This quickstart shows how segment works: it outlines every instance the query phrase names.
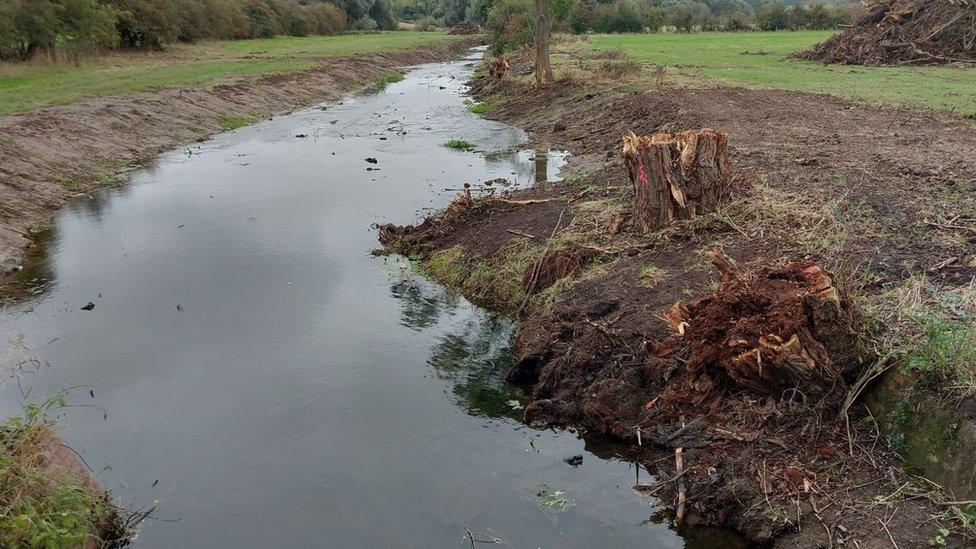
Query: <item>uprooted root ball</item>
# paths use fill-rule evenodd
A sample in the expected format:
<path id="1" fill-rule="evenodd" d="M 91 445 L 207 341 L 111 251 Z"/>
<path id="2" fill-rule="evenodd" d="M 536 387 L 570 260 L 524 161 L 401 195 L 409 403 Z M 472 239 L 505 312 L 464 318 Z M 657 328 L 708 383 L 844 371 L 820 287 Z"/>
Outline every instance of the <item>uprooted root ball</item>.
<path id="1" fill-rule="evenodd" d="M 685 367 L 691 375 L 700 378 L 700 385 L 746 391 L 756 396 L 782 398 L 792 393 L 811 399 L 827 398 L 837 404 L 838 395 L 847 394 L 844 376 L 857 367 L 856 359 L 847 354 L 857 346 L 849 305 L 833 285 L 830 275 L 812 262 L 799 262 L 749 275 L 740 273 L 727 261 L 716 255 L 716 263 L 723 272 L 723 281 L 713 295 L 686 304 L 679 302 L 665 315 L 673 329 L 681 335 L 689 347 L 689 355 Z"/>
<path id="2" fill-rule="evenodd" d="M 837 416 L 848 394 L 850 382 L 863 367 L 858 359 L 861 341 L 853 327 L 851 306 L 826 271 L 807 261 L 743 274 L 725 255 L 718 253 L 711 255 L 723 278 L 713 295 L 674 306 L 670 311 L 631 310 L 616 302 L 578 308 L 568 302 L 556 304 L 549 316 L 524 320 L 516 339 L 517 362 L 508 379 L 532 385 L 533 400 L 526 408 L 526 421 L 542 425 L 576 425 L 666 454 L 682 448 L 688 486 L 688 510 L 702 521 L 736 526 L 753 540 L 766 542 L 793 525 L 798 508 L 786 506 L 790 515 L 770 516 L 768 506 L 752 506 L 753 501 L 796 501 L 808 486 L 827 487 L 822 468 L 842 455 L 845 428 Z M 676 484 L 661 482 L 656 492 L 665 502 L 676 501 Z M 668 466 L 659 466 L 659 477 L 666 479 L 678 474 Z M 757 483 L 757 475 L 777 479 Z M 660 326 L 662 316 L 671 328 Z"/>

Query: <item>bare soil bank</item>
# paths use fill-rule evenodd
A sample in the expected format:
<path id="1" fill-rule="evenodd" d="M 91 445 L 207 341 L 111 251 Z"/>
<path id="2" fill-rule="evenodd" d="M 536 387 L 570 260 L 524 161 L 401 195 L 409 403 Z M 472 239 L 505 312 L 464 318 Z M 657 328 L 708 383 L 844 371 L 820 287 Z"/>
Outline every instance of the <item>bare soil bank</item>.
<path id="1" fill-rule="evenodd" d="M 26 114 L 0 117 L 0 265 L 6 275 L 18 265 L 25 249 L 31 244 L 30 233 L 44 227 L 52 213 L 72 197 L 101 186 L 122 168 L 153 157 L 163 151 L 220 132 L 222 120 L 237 117 L 256 120 L 319 102 L 336 99 L 403 66 L 451 59 L 480 41 L 476 38 L 440 43 L 422 49 L 323 59 L 317 68 L 297 73 L 265 77 L 256 81 L 218 85 L 210 89 L 196 88 L 170 89 L 131 96 L 97 98 L 62 106 L 45 108 Z"/>
<path id="2" fill-rule="evenodd" d="M 509 377 L 533 392 L 525 419 L 538 424 L 571 425 L 631 442 L 638 457 L 658 472 L 661 484 L 645 487 L 677 511 L 685 494 L 686 525 L 698 521 L 732 527 L 759 543 L 786 546 L 918 547 L 931 542 L 943 523 L 946 499 L 922 479 L 906 476 L 863 405 L 850 407 L 850 433 L 842 418 L 845 396 L 877 358 L 848 295 L 876 296 L 921 271 L 948 287 L 969 282 L 976 274 L 976 231 L 969 220 L 976 209 L 976 168 L 966 158 L 976 143 L 976 128 L 929 111 L 856 105 L 830 96 L 735 88 L 695 89 L 654 88 L 653 80 L 638 86 L 579 72 L 541 93 L 519 75 L 500 82 L 485 76 L 474 88 L 493 105 L 487 116 L 524 126 L 536 145 L 570 149 L 577 170 L 566 182 L 507 196 L 455 202 L 447 211 L 415 227 L 381 227 L 381 239 L 390 249 L 420 256 L 432 275 L 487 306 L 524 313 L 515 340 L 516 364 Z M 624 133 L 652 134 L 706 127 L 728 133 L 737 173 L 730 207 L 645 236 L 634 229 L 629 210 L 631 186 L 619 152 Z M 783 330 L 808 335 L 835 377 L 780 384 L 740 378 L 721 344 L 749 346 Z M 828 281 L 840 288 L 835 326 L 851 328 L 851 334 L 816 329 L 819 314 L 788 298 L 817 263 L 828 269 Z M 708 264 L 707 252 L 721 246 L 749 275 L 737 284 Z M 524 273 L 547 264 L 558 265 L 558 276 L 543 275 L 547 288 L 522 285 Z M 678 300 L 696 317 L 682 330 L 673 313 Z M 528 74 L 529 60 L 513 58 L 511 74 Z M 756 328 L 742 333 L 722 327 L 730 320 Z M 683 470 L 676 465 L 676 448 L 682 448 Z M 705 366 L 728 365 L 723 373 Z"/>

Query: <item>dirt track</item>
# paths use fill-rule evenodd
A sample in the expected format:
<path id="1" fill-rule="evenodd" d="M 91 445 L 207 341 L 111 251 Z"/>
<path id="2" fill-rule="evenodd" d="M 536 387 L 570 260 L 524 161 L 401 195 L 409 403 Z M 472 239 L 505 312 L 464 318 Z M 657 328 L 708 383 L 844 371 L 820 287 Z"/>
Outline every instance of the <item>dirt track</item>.
<path id="1" fill-rule="evenodd" d="M 904 479 L 895 479 L 898 462 L 857 406 L 850 441 L 829 402 L 766 397 L 684 375 L 689 350 L 674 343 L 674 331 L 664 318 L 674 302 L 709 295 L 718 274 L 703 256 L 718 245 L 747 269 L 796 261 L 814 261 L 838 273 L 836 283 L 863 296 L 875 295 L 920 272 L 949 287 L 970 282 L 976 275 L 976 171 L 967 157 L 976 144 L 976 129 L 969 123 L 929 111 L 859 105 L 829 96 L 737 88 L 687 89 L 665 87 L 643 92 L 617 92 L 606 82 L 564 81 L 542 93 L 519 79 L 499 83 L 486 79 L 475 84 L 479 94 L 494 105 L 488 116 L 525 127 L 536 145 L 568 149 L 575 155 L 570 183 L 537 188 L 508 199 L 542 199 L 529 204 L 483 200 L 468 211 L 444 214 L 414 229 L 386 232 L 388 245 L 431 259 L 458 249 L 466 265 L 481 263 L 502 273 L 515 254 L 541 256 L 548 238 L 599 252 L 588 272 L 540 300 L 504 298 L 456 273 L 446 279 L 477 300 L 508 311 L 529 302 L 515 339 L 517 363 L 509 378 L 528 387 L 535 401 L 526 408 L 526 419 L 535 423 L 573 425 L 632 442 L 639 458 L 657 468 L 660 479 L 687 477 L 692 512 L 703 521 L 731 526 L 758 542 L 800 547 L 823 546 L 854 538 L 864 547 L 890 547 L 889 530 L 902 547 L 927 545 L 941 510 L 920 495 L 894 505 L 871 505 L 874 496 L 896 493 Z M 705 127 L 728 133 L 737 172 L 732 206 L 719 214 L 679 224 L 650 237 L 639 237 L 625 220 L 631 186 L 619 155 L 622 134 L 669 132 Z M 670 456 L 674 446 L 684 446 L 691 473 L 678 473 Z M 653 488 L 665 504 L 675 504 L 676 482 Z M 527 70 L 525 59 L 512 59 L 514 75 Z M 843 383 L 850 384 L 866 362 L 846 373 Z M 871 361 L 871 352 L 846 356 L 847 360 Z M 643 445 L 638 448 L 638 427 L 645 431 Z M 494 288 L 511 286 L 497 279 Z"/>
<path id="2" fill-rule="evenodd" d="M 324 59 L 317 68 L 297 73 L 263 78 L 253 82 L 223 84 L 210 89 L 196 88 L 170 89 L 130 96 L 91 99 L 63 106 L 45 108 L 26 114 L 0 117 L 0 269 L 6 275 L 20 263 L 25 249 L 31 244 L 30 233 L 44 227 L 53 212 L 73 197 L 103 185 L 122 168 L 147 160 L 161 152 L 220 132 L 221 119 L 242 115 L 258 119 L 339 97 L 403 66 L 450 59 L 479 42 L 475 38 L 438 44 L 424 49 Z"/>

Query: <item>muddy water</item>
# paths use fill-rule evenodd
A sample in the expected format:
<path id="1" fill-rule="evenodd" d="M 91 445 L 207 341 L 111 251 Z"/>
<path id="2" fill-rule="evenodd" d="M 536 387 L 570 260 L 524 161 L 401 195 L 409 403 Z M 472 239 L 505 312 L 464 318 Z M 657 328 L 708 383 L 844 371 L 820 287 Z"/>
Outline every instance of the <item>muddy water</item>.
<path id="1" fill-rule="evenodd" d="M 531 184 L 536 169 L 531 153 L 517 152 L 525 137 L 520 130 L 471 115 L 461 99 L 472 61 L 421 66 L 383 91 L 260 123 L 160 157 L 154 165 L 131 174 L 129 185 L 82 199 L 60 214 L 20 281 L 29 296 L 1 316 L 12 359 L 39 358 L 46 366 L 23 368 L 20 384 L 34 401 L 69 386 L 71 407 L 60 411 L 61 431 L 127 507 L 160 503 L 136 542 L 140 547 L 458 547 L 467 529 L 516 547 L 664 547 L 729 545 L 723 536 L 710 531 L 683 540 L 655 517 L 654 501 L 637 497 L 630 488 L 640 472 L 611 447 L 583 441 L 570 433 L 530 429 L 519 422 L 522 395 L 503 382 L 512 322 L 480 310 L 422 279 L 403 259 L 373 257 L 375 221 L 413 222 L 428 208 L 442 207 L 460 185 L 503 177 L 515 184 Z M 3 413 L 15 413 L 24 401 L 15 382 L 4 382 Z M 483 152 L 454 152 L 441 145 L 450 138 L 468 138 Z M 546 167 L 552 176 L 562 160 L 553 156 Z M 563 461 L 582 454 L 579 468 Z"/>

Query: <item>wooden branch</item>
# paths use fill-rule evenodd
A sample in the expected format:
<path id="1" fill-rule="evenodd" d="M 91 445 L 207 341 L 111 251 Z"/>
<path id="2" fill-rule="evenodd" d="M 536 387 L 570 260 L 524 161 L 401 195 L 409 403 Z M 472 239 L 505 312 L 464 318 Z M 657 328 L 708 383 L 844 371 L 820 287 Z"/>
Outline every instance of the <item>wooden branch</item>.
<path id="1" fill-rule="evenodd" d="M 683 521 L 685 517 L 686 493 L 686 485 L 684 477 L 683 449 L 680 447 L 675 449 L 676 474 L 678 477 L 678 496 L 676 514 L 676 523 L 680 525 Z"/>
<path id="2" fill-rule="evenodd" d="M 516 230 L 512 229 L 507 229 L 506 232 L 531 239 L 535 239 L 537 237 L 534 235 L 530 234 Z"/>

